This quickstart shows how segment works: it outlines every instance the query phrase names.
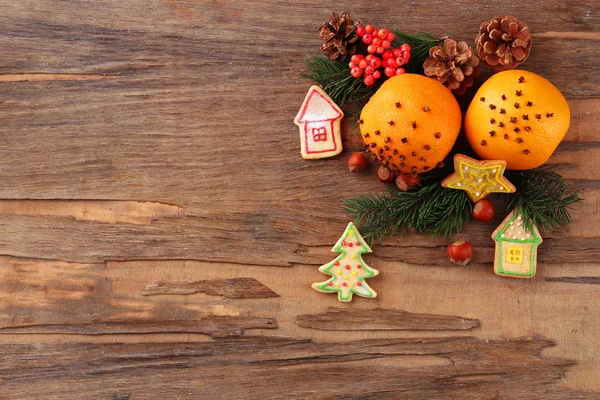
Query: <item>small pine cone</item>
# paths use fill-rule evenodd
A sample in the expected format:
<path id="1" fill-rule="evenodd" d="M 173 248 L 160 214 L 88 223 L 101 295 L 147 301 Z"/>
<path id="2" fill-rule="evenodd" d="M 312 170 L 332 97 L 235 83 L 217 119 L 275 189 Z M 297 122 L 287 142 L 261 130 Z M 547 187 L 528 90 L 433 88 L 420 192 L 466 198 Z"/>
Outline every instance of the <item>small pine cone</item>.
<path id="1" fill-rule="evenodd" d="M 479 59 L 475 56 L 473 51 L 466 42 L 457 42 L 452 39 L 445 39 L 442 46 L 434 46 L 429 51 L 429 56 L 425 61 L 423 65 L 424 71 L 427 76 L 434 77 L 456 94 L 462 95 L 466 92 L 467 88 L 473 85 L 475 79 L 479 74 Z"/>
<path id="2" fill-rule="evenodd" d="M 492 20 L 483 22 L 480 26 L 479 34 L 476 39 L 477 52 L 479 57 L 488 67 L 498 71 L 513 69 L 526 60 L 530 53 L 532 42 L 530 33 L 527 24 L 512 16 L 501 17 L 496 15 Z"/>
<path id="3" fill-rule="evenodd" d="M 329 55 L 331 59 L 335 59 L 344 60 L 347 55 L 351 55 L 355 53 L 359 38 L 356 32 L 356 28 L 362 23 L 359 21 L 353 22 L 348 13 L 344 12 L 341 17 L 336 13 L 324 24 L 319 28 L 319 35 L 323 41 L 321 45 L 321 50 Z"/>

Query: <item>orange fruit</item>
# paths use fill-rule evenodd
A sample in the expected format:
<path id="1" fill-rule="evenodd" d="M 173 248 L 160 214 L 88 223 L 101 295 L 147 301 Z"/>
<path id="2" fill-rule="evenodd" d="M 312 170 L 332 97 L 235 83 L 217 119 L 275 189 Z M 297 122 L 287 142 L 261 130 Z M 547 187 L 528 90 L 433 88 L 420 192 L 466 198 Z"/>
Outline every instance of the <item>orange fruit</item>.
<path id="1" fill-rule="evenodd" d="M 566 100 L 559 90 L 550 82 L 537 74 L 521 70 L 509 70 L 494 75 L 481 86 L 470 105 L 465 118 L 465 133 L 474 151 L 483 159 L 494 160 L 506 160 L 508 169 L 523 170 L 535 168 L 546 162 L 564 137 L 570 125 L 570 111 Z"/>
<path id="2" fill-rule="evenodd" d="M 405 173 L 419 173 L 433 169 L 443 160 L 453 147 L 461 127 L 461 113 L 459 105 L 450 91 L 437 80 L 416 74 L 401 74 L 388 79 L 369 100 L 362 110 L 359 124 L 365 147 L 387 166 Z"/>

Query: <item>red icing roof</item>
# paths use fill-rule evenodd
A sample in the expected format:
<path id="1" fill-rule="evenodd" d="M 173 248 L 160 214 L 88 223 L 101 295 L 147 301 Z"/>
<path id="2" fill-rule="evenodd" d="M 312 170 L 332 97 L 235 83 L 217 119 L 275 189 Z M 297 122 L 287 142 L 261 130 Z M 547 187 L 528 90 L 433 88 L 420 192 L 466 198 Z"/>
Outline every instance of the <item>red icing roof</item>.
<path id="1" fill-rule="evenodd" d="M 316 86 L 312 86 L 309 90 L 299 111 L 295 119 L 295 122 L 299 123 L 325 121 L 335 120 L 344 116 L 341 110 L 329 97 Z"/>

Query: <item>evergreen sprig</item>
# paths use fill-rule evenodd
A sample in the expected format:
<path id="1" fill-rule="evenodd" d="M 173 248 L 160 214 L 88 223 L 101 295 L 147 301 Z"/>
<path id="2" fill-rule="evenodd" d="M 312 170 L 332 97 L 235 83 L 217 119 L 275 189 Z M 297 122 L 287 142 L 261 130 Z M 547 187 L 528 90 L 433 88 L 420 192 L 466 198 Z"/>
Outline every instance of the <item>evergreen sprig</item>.
<path id="1" fill-rule="evenodd" d="M 425 232 L 433 236 L 449 236 L 453 233 L 461 230 L 464 224 L 471 219 L 472 203 L 464 191 L 444 189 L 439 182 L 424 183 L 417 191 L 389 191 L 388 194 L 363 195 L 344 202 L 344 208 L 355 217 L 355 221 L 363 235 L 371 241 L 380 241 L 397 233 L 402 234 L 410 232 Z"/>
<path id="2" fill-rule="evenodd" d="M 337 105 L 342 106 L 347 103 L 352 103 L 370 98 L 376 91 L 381 84 L 375 84 L 371 86 L 366 86 L 363 82 L 363 78 L 354 78 L 350 73 L 349 64 L 320 56 L 316 56 L 311 59 L 306 61 L 307 66 L 310 72 L 301 74 L 302 77 L 309 79 L 318 83 Z"/>
<path id="3" fill-rule="evenodd" d="M 425 182 L 421 188 L 415 191 L 391 191 L 387 194 L 365 195 L 344 201 L 344 207 L 354 218 L 362 234 L 371 241 L 380 241 L 397 233 L 404 234 L 409 232 L 426 233 L 432 236 L 449 236 L 461 230 L 464 224 L 470 220 L 472 212 L 472 204 L 465 191 L 443 188 L 439 182 Z M 518 208 L 528 228 L 535 225 L 547 232 L 571 222 L 570 210 L 573 204 L 582 200 L 578 192 L 569 192 L 569 187 L 562 176 L 554 171 L 552 166 L 544 166 L 525 171 L 507 171 L 505 175 L 517 188 L 517 192 L 504 195 L 508 211 Z"/>
<path id="4" fill-rule="evenodd" d="M 548 232 L 563 225 L 568 225 L 572 219 L 570 212 L 573 204 L 582 200 L 577 191 L 569 193 L 569 187 L 561 175 L 556 172 L 554 166 L 542 166 L 531 170 L 521 171 L 507 171 L 505 175 L 517 188 L 517 192 L 505 196 L 509 210 L 518 209 L 529 229 L 532 225 L 536 225 L 543 230 Z"/>

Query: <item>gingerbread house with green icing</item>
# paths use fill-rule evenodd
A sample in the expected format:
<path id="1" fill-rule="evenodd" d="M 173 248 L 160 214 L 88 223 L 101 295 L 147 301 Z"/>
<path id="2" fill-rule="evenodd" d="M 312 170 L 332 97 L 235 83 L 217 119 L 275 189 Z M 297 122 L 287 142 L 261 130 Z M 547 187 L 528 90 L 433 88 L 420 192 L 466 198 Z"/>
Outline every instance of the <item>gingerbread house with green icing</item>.
<path id="1" fill-rule="evenodd" d="M 493 233 L 492 238 L 495 242 L 495 256 L 494 267 L 495 273 L 502 276 L 520 278 L 530 278 L 534 276 L 536 272 L 537 256 L 537 249 L 543 240 L 536 226 L 531 224 L 529 229 L 526 225 L 521 214 L 514 210 L 507 217 Z"/>

